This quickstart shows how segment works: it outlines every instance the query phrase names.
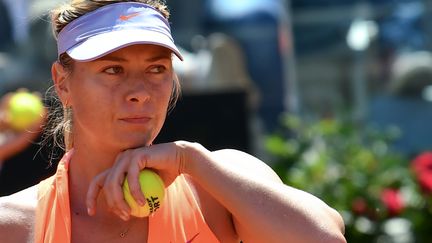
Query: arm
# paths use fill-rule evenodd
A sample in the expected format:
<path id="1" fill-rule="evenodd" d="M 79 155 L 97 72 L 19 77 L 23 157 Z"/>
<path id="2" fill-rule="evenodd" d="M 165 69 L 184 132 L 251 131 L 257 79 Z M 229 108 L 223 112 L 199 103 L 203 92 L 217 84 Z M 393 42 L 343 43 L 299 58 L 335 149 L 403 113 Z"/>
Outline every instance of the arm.
<path id="1" fill-rule="evenodd" d="M 281 181 L 274 172 L 263 162 L 248 154 L 233 150 L 225 150 L 210 152 L 198 144 L 187 144 L 182 150 L 182 155 L 184 162 L 184 172 L 188 174 L 227 209 L 232 215 L 235 229 L 241 239 L 246 242 L 346 242 L 343 235 L 344 225 L 339 214 L 319 199 L 307 193 L 285 185 Z"/>
<path id="2" fill-rule="evenodd" d="M 285 185 L 265 163 L 248 154 L 233 150 L 223 150 L 215 152 L 210 152 L 201 145 L 182 141 L 128 150 L 120 154 L 112 168 L 102 173 L 95 178 L 90 185 L 87 197 L 87 204 L 90 215 L 94 215 L 99 191 L 103 190 L 109 209 L 125 220 L 129 219 L 130 210 L 123 198 L 121 186 L 127 172 L 131 194 L 135 199 L 144 201 L 137 178 L 139 171 L 147 167 L 157 170 L 167 184 L 180 173 L 184 173 L 188 175 L 231 213 L 234 223 L 234 230 L 244 242 L 346 242 L 343 233 L 344 224 L 339 214 L 319 199 L 307 193 Z"/>
<path id="3" fill-rule="evenodd" d="M 8 136 L 4 142 L 0 146 L 0 161 L 5 161 L 6 160 L 12 157 L 22 151 L 26 148 L 39 136 L 40 132 L 40 128 L 41 124 L 39 124 L 32 129 L 28 131 L 24 131 L 17 134 L 15 134 Z M 39 128 L 39 130 L 35 129 Z M 1 162 L 0 163 L 1 166 Z"/>
<path id="4" fill-rule="evenodd" d="M 33 242 L 32 235 L 33 230 L 34 212 L 36 194 L 35 187 L 32 187 L 12 195 L 4 197 L 0 197 L 0 234 L 2 243 L 18 243 Z"/>

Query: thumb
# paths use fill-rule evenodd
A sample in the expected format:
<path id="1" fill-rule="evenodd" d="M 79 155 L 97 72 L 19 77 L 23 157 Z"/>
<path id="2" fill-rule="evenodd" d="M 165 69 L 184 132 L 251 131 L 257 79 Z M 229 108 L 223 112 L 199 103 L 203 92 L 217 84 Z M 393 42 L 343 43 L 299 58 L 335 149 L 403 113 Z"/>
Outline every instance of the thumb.
<path id="1" fill-rule="evenodd" d="M 96 209 L 97 199 L 104 185 L 104 184 L 110 170 L 106 170 L 95 177 L 90 183 L 86 198 L 86 203 L 88 214 L 91 216 L 95 215 L 96 211 Z"/>

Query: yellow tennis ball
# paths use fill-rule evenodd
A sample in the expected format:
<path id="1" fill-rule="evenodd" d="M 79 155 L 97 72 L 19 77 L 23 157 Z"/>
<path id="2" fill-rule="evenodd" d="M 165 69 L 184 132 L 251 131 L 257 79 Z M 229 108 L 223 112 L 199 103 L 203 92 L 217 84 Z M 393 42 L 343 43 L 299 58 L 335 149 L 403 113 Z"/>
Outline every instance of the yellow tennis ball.
<path id="1" fill-rule="evenodd" d="M 143 206 L 139 206 L 132 196 L 130 192 L 129 185 L 126 178 L 123 184 L 123 191 L 124 197 L 131 209 L 131 215 L 137 217 L 146 217 L 152 214 L 158 210 L 163 202 L 165 194 L 165 187 L 163 182 L 159 175 L 153 171 L 148 169 L 143 169 L 139 174 L 139 183 L 142 191 L 146 199 L 146 204 Z"/>
<path id="2" fill-rule="evenodd" d="M 11 96 L 8 105 L 8 122 L 11 127 L 16 130 L 20 131 L 24 130 L 29 127 L 40 119 L 43 112 L 44 107 L 40 97 L 34 94 L 30 93 L 26 91 L 19 91 Z"/>

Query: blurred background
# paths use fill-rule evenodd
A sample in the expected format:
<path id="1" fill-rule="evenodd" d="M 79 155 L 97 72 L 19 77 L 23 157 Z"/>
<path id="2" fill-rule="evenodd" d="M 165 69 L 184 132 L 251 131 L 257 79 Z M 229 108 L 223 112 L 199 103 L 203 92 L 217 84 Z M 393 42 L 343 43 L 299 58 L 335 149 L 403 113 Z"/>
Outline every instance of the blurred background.
<path id="1" fill-rule="evenodd" d="M 236 148 L 253 154 L 263 159 L 276 170 L 285 183 L 310 192 L 327 202 L 345 217 L 347 242 L 432 242 L 432 154 L 428 152 L 432 147 L 432 60 L 432 0 L 184 0 L 180 1 L 166 0 L 170 10 L 174 38 L 185 56 L 185 62 L 175 61 L 174 65 L 183 86 L 183 95 L 174 111 L 169 114 L 166 124 L 158 138 L 158 142 L 182 139 L 200 142 L 212 150 L 227 147 Z M 56 44 L 52 37 L 48 17 L 48 10 L 62 2 L 53 0 L 0 0 L 0 96 L 23 87 L 44 94 L 51 85 L 50 66 L 56 58 Z M 0 194 L 6 195 L 33 184 L 53 173 L 58 158 L 50 156 L 52 148 L 47 146 L 40 149 L 38 138 L 15 157 L 4 161 L 0 174 Z"/>

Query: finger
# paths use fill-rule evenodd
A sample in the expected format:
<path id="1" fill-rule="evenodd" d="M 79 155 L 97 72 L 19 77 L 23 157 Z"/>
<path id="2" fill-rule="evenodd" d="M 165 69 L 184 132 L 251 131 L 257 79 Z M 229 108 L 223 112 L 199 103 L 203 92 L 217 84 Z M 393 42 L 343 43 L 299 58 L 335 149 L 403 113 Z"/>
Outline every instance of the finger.
<path id="1" fill-rule="evenodd" d="M 5 111 L 1 110 L 1 107 L 0 110 L 0 128 L 6 128 L 8 127 L 7 124 L 8 126 L 7 121 L 7 115 Z"/>
<path id="2" fill-rule="evenodd" d="M 141 169 L 140 166 L 140 160 L 139 156 L 136 156 L 132 158 L 129 168 L 127 176 L 128 183 L 130 192 L 135 201 L 141 206 L 144 206 L 146 202 L 145 197 L 143 194 L 139 181 L 139 173 Z"/>
<path id="3" fill-rule="evenodd" d="M 125 152 L 118 156 L 114 165 L 111 170 L 109 177 L 106 181 L 105 186 L 107 190 L 110 194 L 106 195 L 108 206 L 117 209 L 121 211 L 123 215 L 130 215 L 131 210 L 125 200 L 122 187 L 125 179 L 125 174 L 128 170 L 128 159 L 131 153 Z"/>
<path id="4" fill-rule="evenodd" d="M 9 105 L 10 100 L 13 94 L 14 93 L 8 93 L 4 95 L 3 95 L 0 102 L 0 109 L 4 111 L 7 111 L 7 109 Z"/>
<path id="5" fill-rule="evenodd" d="M 42 98 L 42 94 L 41 93 L 37 91 L 34 91 L 31 93 L 41 99 Z"/>
<path id="6" fill-rule="evenodd" d="M 19 88 L 14 92 L 29 92 L 29 90 L 25 87 L 21 87 Z"/>
<path id="7" fill-rule="evenodd" d="M 128 221 L 130 219 L 130 215 L 128 214 L 126 214 L 122 211 L 118 209 L 112 209 L 111 211 L 123 220 L 126 221 Z"/>
<path id="8" fill-rule="evenodd" d="M 104 187 L 105 196 L 108 207 L 114 212 L 119 211 L 119 215 L 127 216 L 129 215 L 131 210 L 127 203 L 125 202 L 122 188 L 122 184 L 117 181 L 113 181 L 113 179 L 109 178 L 105 184 Z"/>
<path id="9" fill-rule="evenodd" d="M 96 209 L 97 199 L 102 189 L 109 171 L 109 170 L 106 171 L 96 176 L 91 182 L 88 189 L 86 197 L 86 203 L 88 214 L 91 216 L 95 215 L 96 211 Z"/>
<path id="10" fill-rule="evenodd" d="M 112 209 L 112 211 L 116 211 L 116 210 L 120 211 L 119 215 L 128 216 L 130 215 L 131 210 L 124 198 L 124 196 L 121 184 L 117 183 L 112 183 L 108 185 L 105 185 L 105 195 L 108 206 L 108 207 Z"/>

